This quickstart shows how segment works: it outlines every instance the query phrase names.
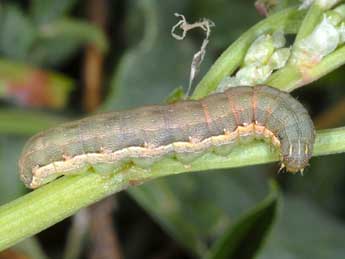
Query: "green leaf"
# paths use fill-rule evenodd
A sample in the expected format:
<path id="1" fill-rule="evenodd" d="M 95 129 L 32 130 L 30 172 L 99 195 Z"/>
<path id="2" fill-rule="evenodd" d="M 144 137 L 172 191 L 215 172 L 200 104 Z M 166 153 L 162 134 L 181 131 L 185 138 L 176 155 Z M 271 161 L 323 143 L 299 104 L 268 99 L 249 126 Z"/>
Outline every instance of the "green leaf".
<path id="1" fill-rule="evenodd" d="M 96 26 L 85 21 L 68 18 L 63 18 L 40 27 L 38 36 L 37 37 L 37 43 L 30 54 L 30 59 L 36 64 L 40 64 L 57 65 L 64 61 L 75 53 L 81 47 L 89 44 L 93 45 L 102 51 L 106 51 L 108 47 L 107 39 L 103 31 Z"/>
<path id="2" fill-rule="evenodd" d="M 311 202 L 300 197 L 296 196 L 288 196 L 284 202 L 284 208 L 278 220 L 268 241 L 257 258 L 259 259 L 274 258 L 289 258 L 300 259 L 311 258 L 315 259 L 334 258 L 345 258 L 345 252 L 344 242 L 345 238 L 345 229 L 344 224 L 329 214 L 321 210 Z"/>
<path id="3" fill-rule="evenodd" d="M 77 2 L 76 0 L 48 0 L 50 1 L 44 0 L 34 0 L 32 1 L 31 2 L 31 13 L 32 17 L 36 23 L 43 24 L 45 24 L 52 21 L 62 17 L 70 12 L 70 10 L 74 7 Z"/>
<path id="4" fill-rule="evenodd" d="M 135 38 L 136 40 L 138 34 L 143 36 L 139 42 L 131 43 L 133 47 L 127 51 L 121 59 L 119 65 L 115 70 L 111 79 L 111 90 L 103 106 L 103 109 L 109 110 L 162 102 L 177 85 L 184 85 L 184 90 L 188 84 L 190 68 L 193 56 L 200 48 L 201 41 L 193 44 L 189 35 L 182 41 L 178 41 L 173 38 L 170 33 L 172 26 L 176 24 L 179 20 L 172 14 L 177 10 L 182 13 L 186 10 L 188 3 L 183 1 L 163 1 L 146 0 L 142 1 L 129 1 L 129 7 L 131 11 L 126 24 L 131 25 L 134 23 L 139 25 L 140 31 L 144 31 L 143 35 L 138 33 L 138 29 L 135 30 L 130 26 L 126 29 L 128 40 Z M 210 64 L 210 55 L 206 55 L 205 59 L 201 67 L 200 76 Z"/>
<path id="5" fill-rule="evenodd" d="M 266 191 L 266 185 L 265 180 L 261 178 L 259 174 L 254 174 L 249 168 L 245 169 L 229 170 L 223 172 L 213 172 L 198 174 L 178 176 L 167 178 L 157 180 L 140 187 L 129 189 L 129 193 L 171 234 L 183 245 L 187 247 L 192 251 L 200 255 L 204 255 L 208 250 L 209 240 L 214 240 L 224 233 L 226 227 L 233 224 L 237 219 L 251 208 L 258 202 L 264 198 Z"/>
<path id="6" fill-rule="evenodd" d="M 10 57 L 14 59 L 23 60 L 26 58 L 28 53 L 34 42 L 36 35 L 36 30 L 31 22 L 17 6 L 11 5 L 4 5 L 0 10 L 0 53 L 4 56 Z"/>
<path id="7" fill-rule="evenodd" d="M 210 48 L 212 48 L 216 51 L 220 49 L 225 49 L 229 44 L 231 42 L 237 39 L 243 32 L 262 19 L 257 12 L 254 7 L 253 1 L 238 1 L 218 0 L 214 0 L 211 2 L 208 0 L 191 0 L 192 19 L 196 20 L 204 17 L 213 21 L 217 25 L 212 30 L 210 38 Z"/>
<path id="8" fill-rule="evenodd" d="M 58 65 L 74 54 L 83 46 L 87 44 L 92 44 L 102 51 L 107 51 L 107 40 L 101 29 L 94 25 L 81 20 L 63 17 L 72 7 L 76 1 L 55 1 L 50 1 L 34 0 L 31 5 L 32 18 L 25 14 L 17 7 L 13 5 L 5 5 L 0 11 L 0 53 L 8 57 L 40 65 Z"/>
<path id="9" fill-rule="evenodd" d="M 343 154 L 323 157 L 316 157 L 311 160 L 312 167 L 309 168 L 306 176 L 301 179 L 290 178 L 286 179 L 286 185 L 290 192 L 302 197 L 306 197 L 326 210 L 337 215 L 344 215 L 345 209 L 345 205 L 343 202 L 344 195 L 343 188 L 345 182 L 344 173 L 345 169 L 344 156 Z M 330 165 L 332 165 L 332 173 L 324 173 L 326 172 L 330 172 Z"/>
<path id="10" fill-rule="evenodd" d="M 238 220 L 234 225 L 227 229 L 222 237 L 220 237 L 212 248 L 208 257 L 208 259 L 230 259 L 232 258 L 237 259 L 244 258 L 242 259 L 253 258 L 261 246 L 267 235 L 270 231 L 275 220 L 278 208 L 278 187 L 275 182 L 272 182 L 270 194 L 261 202 Z"/>
<path id="11" fill-rule="evenodd" d="M 0 134 L 23 135 L 29 136 L 34 134 L 42 130 L 55 126 L 60 123 L 66 120 L 61 117 L 50 115 L 46 113 L 40 112 L 27 111 L 12 109 L 0 109 Z"/>

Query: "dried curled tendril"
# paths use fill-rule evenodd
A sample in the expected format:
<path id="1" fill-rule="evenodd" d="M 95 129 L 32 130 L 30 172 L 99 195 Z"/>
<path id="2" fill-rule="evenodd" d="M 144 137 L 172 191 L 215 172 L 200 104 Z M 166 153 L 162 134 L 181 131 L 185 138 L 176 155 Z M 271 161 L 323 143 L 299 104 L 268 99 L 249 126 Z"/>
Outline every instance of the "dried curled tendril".
<path id="1" fill-rule="evenodd" d="M 206 52 L 206 48 L 208 44 L 209 40 L 208 41 L 211 31 L 211 27 L 215 26 L 214 22 L 208 19 L 204 18 L 200 21 L 191 24 L 187 22 L 185 16 L 177 13 L 174 13 L 175 16 L 181 19 L 173 26 L 171 30 L 171 34 L 175 39 L 180 40 L 184 39 L 188 31 L 197 28 L 201 28 L 206 34 L 199 51 L 194 54 L 191 66 L 190 76 L 188 88 L 186 93 L 186 97 L 188 97 L 190 93 L 192 86 L 193 81 L 199 71 L 200 66 L 203 61 Z M 175 30 L 179 29 L 182 31 L 182 35 L 177 34 Z"/>

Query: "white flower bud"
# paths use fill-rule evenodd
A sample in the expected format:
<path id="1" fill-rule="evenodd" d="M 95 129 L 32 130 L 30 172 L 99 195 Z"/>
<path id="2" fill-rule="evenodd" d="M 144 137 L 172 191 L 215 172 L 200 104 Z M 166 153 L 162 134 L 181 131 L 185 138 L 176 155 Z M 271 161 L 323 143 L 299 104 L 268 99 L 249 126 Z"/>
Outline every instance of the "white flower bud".
<path id="1" fill-rule="evenodd" d="M 248 65 L 239 70 L 236 74 L 236 78 L 239 80 L 241 85 L 254 85 L 264 83 L 272 73 L 272 69 L 268 65 L 260 66 L 260 67 L 253 65 Z"/>
<path id="2" fill-rule="evenodd" d="M 325 56 L 329 54 L 334 51 L 337 47 L 339 43 L 339 34 L 337 29 L 329 20 L 325 15 L 322 21 L 314 30 L 311 34 L 304 39 L 297 45 L 292 57 L 292 62 L 297 63 L 311 63 L 318 62 Z"/>
<path id="3" fill-rule="evenodd" d="M 258 68 L 257 69 L 257 74 L 255 82 L 253 85 L 262 84 L 266 82 L 269 77 L 272 73 L 273 69 L 268 65 L 265 65 Z"/>
<path id="4" fill-rule="evenodd" d="M 221 81 L 217 87 L 217 88 L 215 92 L 222 92 L 231 87 L 235 87 L 241 85 L 240 80 L 238 78 L 234 77 L 227 76 Z"/>
<path id="5" fill-rule="evenodd" d="M 272 54 L 274 50 L 274 46 L 272 38 L 272 36 L 267 34 L 268 35 L 262 35 L 255 40 L 249 48 L 246 55 L 244 59 L 244 64 L 247 65 L 253 64 L 258 65 L 265 64 L 268 60 Z"/>
<path id="6" fill-rule="evenodd" d="M 285 66 L 289 58 L 291 53 L 291 49 L 289 48 L 280 48 L 273 53 L 268 63 L 269 66 L 274 70 L 279 69 Z"/>
<path id="7" fill-rule="evenodd" d="M 285 36 L 283 31 L 277 31 L 273 33 L 272 38 L 273 44 L 276 49 L 281 48 L 285 46 L 286 42 Z"/>

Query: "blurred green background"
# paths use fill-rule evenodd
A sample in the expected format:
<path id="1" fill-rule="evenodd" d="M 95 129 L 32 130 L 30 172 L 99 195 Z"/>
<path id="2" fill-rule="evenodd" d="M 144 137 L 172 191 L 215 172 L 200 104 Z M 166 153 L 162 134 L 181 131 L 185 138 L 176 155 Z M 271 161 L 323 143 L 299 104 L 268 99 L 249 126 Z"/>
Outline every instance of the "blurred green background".
<path id="1" fill-rule="evenodd" d="M 91 113 L 163 102 L 172 90 L 180 86 L 187 88 L 191 61 L 203 38 L 202 31 L 193 32 L 183 41 L 177 41 L 170 36 L 171 27 L 177 22 L 174 12 L 183 13 L 191 23 L 205 16 L 215 22 L 198 81 L 224 49 L 255 23 L 262 19 L 255 9 L 252 0 L 165 0 L 86 0 L 29 0 L 0 1 L 0 204 L 4 204 L 28 192 L 18 178 L 17 160 L 25 142 L 34 133 L 68 120 L 76 119 Z M 107 200 L 102 204 L 92 206 L 72 219 L 68 219 L 0 254 L 0 258 L 99 258 L 103 251 L 110 258 L 196 258 L 208 256 L 212 258 L 345 258 L 345 208 L 343 200 L 345 196 L 345 171 L 344 154 L 313 158 L 303 177 L 276 173 L 279 167 L 277 163 L 228 170 L 180 175 L 159 179 L 139 187 L 134 187 Z M 340 68 L 318 81 L 291 93 L 307 107 L 318 129 L 344 125 L 345 109 L 344 68 Z M 268 184 L 273 177 L 280 187 Z M 282 6 L 299 1 L 282 1 Z"/>

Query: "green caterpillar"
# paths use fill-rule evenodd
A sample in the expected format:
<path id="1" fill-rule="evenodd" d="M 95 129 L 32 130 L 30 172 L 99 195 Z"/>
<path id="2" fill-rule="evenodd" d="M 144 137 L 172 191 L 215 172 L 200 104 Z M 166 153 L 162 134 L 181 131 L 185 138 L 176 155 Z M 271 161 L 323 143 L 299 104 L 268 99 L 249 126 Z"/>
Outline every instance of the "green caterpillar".
<path id="1" fill-rule="evenodd" d="M 129 110 L 107 113 L 64 124 L 40 133 L 31 138 L 25 146 L 19 161 L 19 167 L 21 178 L 27 187 L 36 188 L 62 175 L 83 172 L 91 168 L 97 173 L 114 172 L 123 165 L 130 162 L 142 167 L 149 167 L 154 163 L 164 157 L 171 155 L 186 165 L 206 152 L 214 152 L 221 155 L 229 154 L 238 143 L 251 142 L 254 138 L 268 140 L 280 150 L 282 165 L 286 167 L 287 171 L 294 173 L 305 169 L 312 154 L 315 135 L 314 126 L 306 110 L 300 103 L 287 93 L 268 86 L 240 86 L 231 88 L 222 93 L 216 93 L 199 100 L 190 100 L 167 105 L 152 105 Z"/>

